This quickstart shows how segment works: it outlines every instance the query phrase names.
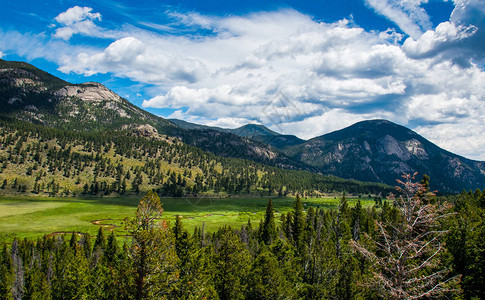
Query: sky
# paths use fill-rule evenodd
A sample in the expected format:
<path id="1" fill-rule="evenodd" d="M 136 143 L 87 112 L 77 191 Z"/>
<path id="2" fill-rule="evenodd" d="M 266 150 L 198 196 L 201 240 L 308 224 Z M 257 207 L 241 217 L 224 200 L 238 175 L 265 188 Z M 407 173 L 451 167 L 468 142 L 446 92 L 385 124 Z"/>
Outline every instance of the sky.
<path id="1" fill-rule="evenodd" d="M 233 128 L 250 123 L 262 124 L 278 132 L 307 139 L 340 129 L 362 120 L 387 119 L 412 129 L 444 149 L 472 159 L 485 161 L 485 0 L 340 0 L 276 1 L 271 0 L 225 1 L 198 0 L 188 1 L 56 1 L 0 0 L 0 55 L 1 59 L 26 61 L 63 79 L 75 83 L 91 81 L 100 82 L 134 104 L 164 118 L 176 118 L 200 124 Z"/>

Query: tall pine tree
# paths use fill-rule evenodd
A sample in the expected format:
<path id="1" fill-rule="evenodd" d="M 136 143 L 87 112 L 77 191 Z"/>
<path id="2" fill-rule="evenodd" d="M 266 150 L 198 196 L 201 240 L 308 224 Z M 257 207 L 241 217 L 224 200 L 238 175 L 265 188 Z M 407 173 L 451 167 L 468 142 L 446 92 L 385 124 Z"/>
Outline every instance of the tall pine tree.
<path id="1" fill-rule="evenodd" d="M 263 223 L 262 230 L 260 233 L 260 237 L 262 242 L 263 242 L 267 245 L 271 244 L 272 242 L 276 237 L 276 229 L 274 217 L 274 210 L 273 206 L 272 201 L 273 200 L 269 199 L 264 218 Z"/>

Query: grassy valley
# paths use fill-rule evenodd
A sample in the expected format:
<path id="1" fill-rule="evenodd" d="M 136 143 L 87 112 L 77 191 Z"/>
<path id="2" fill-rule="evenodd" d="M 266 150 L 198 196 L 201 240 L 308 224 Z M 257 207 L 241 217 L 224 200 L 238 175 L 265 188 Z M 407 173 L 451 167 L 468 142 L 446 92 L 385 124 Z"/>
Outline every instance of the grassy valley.
<path id="1" fill-rule="evenodd" d="M 0 197 L 0 242 L 12 242 L 14 238 L 37 238 L 46 235 L 57 235 L 70 234 L 74 232 L 86 232 L 94 236 L 100 227 L 108 231 L 112 231 L 122 240 L 128 234 L 125 228 L 124 219 L 133 215 L 141 198 L 134 196 L 113 197 L 107 198 L 83 197 L 20 197 L 16 197 Z M 193 232 L 196 227 L 203 228 L 207 232 L 213 232 L 224 226 L 239 228 L 250 221 L 256 227 L 263 218 L 268 199 L 267 197 L 256 197 L 241 196 L 228 198 L 161 198 L 164 219 L 174 224 L 176 216 L 181 216 L 185 226 L 189 232 Z M 304 200 L 306 210 L 310 207 L 317 208 L 336 209 L 341 197 L 323 197 L 321 198 L 308 198 Z M 291 197 L 272 197 L 272 201 L 274 205 L 275 215 L 279 224 L 281 215 L 290 212 L 295 199 Z M 363 207 L 369 207 L 375 205 L 374 198 L 361 198 Z M 358 198 L 348 198 L 349 205 L 354 207 Z"/>

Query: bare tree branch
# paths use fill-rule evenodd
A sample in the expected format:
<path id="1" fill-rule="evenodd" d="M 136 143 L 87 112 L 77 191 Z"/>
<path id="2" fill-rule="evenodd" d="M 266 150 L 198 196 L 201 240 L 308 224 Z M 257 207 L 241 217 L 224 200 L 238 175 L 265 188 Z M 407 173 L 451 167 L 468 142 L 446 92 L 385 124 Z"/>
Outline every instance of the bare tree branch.
<path id="1" fill-rule="evenodd" d="M 454 290 L 449 286 L 457 281 L 459 277 L 446 278 L 449 272 L 448 268 L 442 266 L 440 257 L 445 251 L 440 240 L 446 231 L 439 229 L 440 225 L 439 220 L 449 215 L 443 212 L 450 207 L 447 203 L 439 205 L 432 203 L 434 193 L 429 192 L 423 183 L 414 182 L 416 173 L 412 175 L 404 174 L 398 182 L 401 186 L 397 187 L 398 197 L 392 194 L 388 198 L 398 210 L 401 216 L 394 221 L 376 222 L 379 238 L 377 242 L 364 234 L 365 239 L 377 247 L 377 252 L 364 247 L 363 241 L 352 241 L 351 246 L 365 258 L 372 262 L 375 267 L 373 281 L 369 283 L 375 288 L 379 288 L 385 298 L 394 299 L 417 299 L 427 297 L 442 297 L 446 292 Z"/>

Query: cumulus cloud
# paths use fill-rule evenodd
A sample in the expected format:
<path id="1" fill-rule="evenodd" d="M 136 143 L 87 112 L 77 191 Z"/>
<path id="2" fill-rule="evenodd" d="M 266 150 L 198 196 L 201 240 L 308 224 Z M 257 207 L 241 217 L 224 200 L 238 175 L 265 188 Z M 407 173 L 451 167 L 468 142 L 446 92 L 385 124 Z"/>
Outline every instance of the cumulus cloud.
<path id="1" fill-rule="evenodd" d="M 414 124 L 414 129 L 442 147 L 476 159 L 484 159 L 485 140 L 479 135 L 485 131 L 485 123 L 479 113 L 485 111 L 485 73 L 482 66 L 471 53 L 480 53 L 480 45 L 471 43 L 481 33 L 479 17 L 475 23 L 478 8 L 470 9 L 467 3 L 476 3 L 472 0 L 456 8 L 451 19 L 433 29 L 420 7 L 423 1 L 406 1 L 399 8 L 396 1 L 380 1 L 403 15 L 403 20 L 416 25 L 402 30 L 412 36 L 402 43 L 403 35 L 391 29 L 382 32 L 366 30 L 344 19 L 334 23 L 327 23 L 290 9 L 237 16 L 207 16 L 196 13 L 168 12 L 178 28 L 185 26 L 190 34 L 159 34 L 134 28 L 123 27 L 110 44 L 103 48 L 73 46 L 57 39 L 58 50 L 55 58 L 43 38 L 25 35 L 9 36 L 0 32 L 1 37 L 17 46 L 0 46 L 1 52 L 17 48 L 35 48 L 37 55 L 49 57 L 60 65 L 59 70 L 87 75 L 109 73 L 151 86 L 151 97 L 144 100 L 142 106 L 148 108 L 170 108 L 175 111 L 170 117 L 213 126 L 236 127 L 249 123 L 263 124 L 279 132 L 309 138 L 342 128 L 364 119 L 384 118 L 405 125 Z M 65 17 L 64 25 L 69 27 L 78 22 L 99 20 L 91 10 L 76 17 Z M 457 63 L 457 52 L 466 53 L 468 64 Z M 473 129 L 462 136 L 454 128 L 467 129 L 469 124 L 473 124 Z M 434 133 L 433 128 L 443 131 Z M 106 30 L 98 28 L 104 35 Z M 30 39 L 39 41 L 26 43 Z"/>
<path id="2" fill-rule="evenodd" d="M 92 8 L 88 7 L 83 7 L 75 6 L 70 8 L 66 11 L 58 15 L 55 19 L 58 23 L 63 24 L 68 26 L 78 22 L 82 22 L 86 20 L 94 20 L 96 19 L 101 20 L 101 13 L 91 13 Z"/>
<path id="3" fill-rule="evenodd" d="M 58 15 L 55 20 L 61 27 L 57 28 L 54 34 L 55 37 L 61 39 L 68 40 L 75 34 L 82 34 L 88 36 L 101 37 L 104 35 L 101 29 L 93 23 L 96 20 L 101 21 L 101 13 L 92 13 L 93 8 L 87 7 L 83 7 L 75 6 Z"/>
<path id="4" fill-rule="evenodd" d="M 200 82 L 196 84 L 174 86 L 165 93 L 144 101 L 143 107 L 162 107 L 185 108 L 176 115 L 180 118 L 214 125 L 213 116 L 238 120 L 233 126 L 253 120 L 260 122 L 277 131 L 307 138 L 342 128 L 360 120 L 375 118 L 384 118 L 403 124 L 423 124 L 415 129 L 443 147 L 476 159 L 485 159 L 480 151 L 485 145 L 479 134 L 485 130 L 485 125 L 478 113 L 485 111 L 485 74 L 478 64 L 459 65 L 452 58 L 438 57 L 430 53 L 440 47 L 448 47 L 475 34 L 474 24 L 462 25 L 450 22 L 443 23 L 434 30 L 425 33 L 419 43 L 429 37 L 428 51 L 421 45 L 413 50 L 410 37 L 402 46 L 395 42 L 401 38 L 392 29 L 385 32 L 366 32 L 361 28 L 349 25 L 345 20 L 334 24 L 317 22 L 305 16 L 296 15 L 294 24 L 287 16 L 282 27 L 292 24 L 291 29 L 285 28 L 287 35 L 269 34 L 260 40 L 254 37 L 262 33 L 233 34 L 225 24 L 232 24 L 235 20 L 225 20 L 223 25 L 230 40 L 253 40 L 253 47 L 246 46 L 246 52 L 234 51 L 238 53 L 237 59 L 231 58 L 229 63 L 208 61 L 206 65 L 223 67 L 212 69 L 210 83 Z M 460 136 L 449 128 L 466 128 L 471 121 L 475 129 L 465 136 Z M 275 104 L 275 99 L 282 97 L 288 99 L 284 105 Z M 230 44 L 225 44 L 225 39 L 218 39 L 218 45 L 225 45 L 230 54 Z M 442 133 L 431 134 L 431 128 L 443 129 Z M 205 47 L 215 41 L 209 40 L 201 42 Z M 245 24 L 252 22 L 252 18 L 246 18 Z M 279 18 L 265 17 L 273 22 Z"/>
<path id="5" fill-rule="evenodd" d="M 419 37 L 410 37 L 404 42 L 403 49 L 407 55 L 416 58 L 439 56 L 445 59 L 453 60 L 456 63 L 466 67 L 470 66 L 471 59 L 482 63 L 485 58 L 485 45 L 483 42 L 485 39 L 485 8 L 482 1 L 478 0 L 455 0 L 455 7 L 451 15 L 450 20 L 440 24 L 435 28 L 427 31 Z"/>
<path id="6" fill-rule="evenodd" d="M 462 40 L 466 39 L 476 33 L 478 28 L 473 25 L 466 26 L 462 25 L 457 25 L 448 21 L 439 24 L 435 30 L 430 30 L 425 33 L 416 40 L 412 38 L 408 38 L 403 45 L 403 49 L 408 55 L 416 58 L 419 57 L 426 57 L 433 56 L 440 52 L 457 46 Z"/>
<path id="7" fill-rule="evenodd" d="M 200 60 L 193 58 L 180 56 L 173 52 L 167 52 L 158 47 L 157 43 L 143 42 L 134 37 L 126 37 L 115 41 L 108 46 L 104 51 L 96 53 L 81 53 L 73 59 L 70 57 L 66 58 L 65 64 L 60 67 L 60 71 L 67 72 L 71 71 L 84 74 L 88 76 L 94 74 L 112 72 L 117 74 L 118 76 L 127 77 L 140 82 L 160 84 L 167 84 L 171 82 L 194 83 L 207 74 L 206 68 Z"/>
<path id="8" fill-rule="evenodd" d="M 480 149 L 484 149 L 485 145 L 482 138 L 485 127 L 484 122 L 479 119 L 471 119 L 467 122 L 451 123 L 446 123 L 430 125 L 424 125 L 416 127 L 415 131 L 433 141 L 438 141 L 439 146 L 447 150 L 461 155 L 470 158 L 478 160 L 485 161 L 485 156 Z"/>
<path id="9" fill-rule="evenodd" d="M 405 80 L 396 76 L 400 73 L 417 72 L 422 70 L 421 66 L 412 63 L 396 44 L 389 41 L 389 34 L 371 33 L 366 32 L 361 28 L 352 26 L 345 20 L 331 24 L 315 21 L 305 15 L 292 11 L 282 11 L 270 13 L 250 15 L 246 17 L 231 17 L 223 19 L 202 22 L 204 26 L 211 26 L 224 34 L 196 42 L 186 41 L 194 44 L 194 48 L 201 49 L 205 55 L 199 59 L 206 64 L 211 75 L 189 85 L 177 85 L 172 87 L 165 93 L 144 101 L 143 107 L 157 107 L 188 108 L 184 116 L 193 116 L 208 117 L 217 112 L 219 117 L 236 117 L 252 120 L 279 127 L 282 123 L 299 122 L 304 119 L 337 108 L 353 110 L 355 106 L 371 105 L 377 100 L 390 102 L 389 106 L 396 105 L 390 97 L 404 95 L 406 88 Z M 389 100 L 383 100 L 383 96 L 389 96 Z M 280 103 L 282 97 L 288 101 Z"/>
<path id="10" fill-rule="evenodd" d="M 4 55 L 0 50 L 0 60 Z"/>

